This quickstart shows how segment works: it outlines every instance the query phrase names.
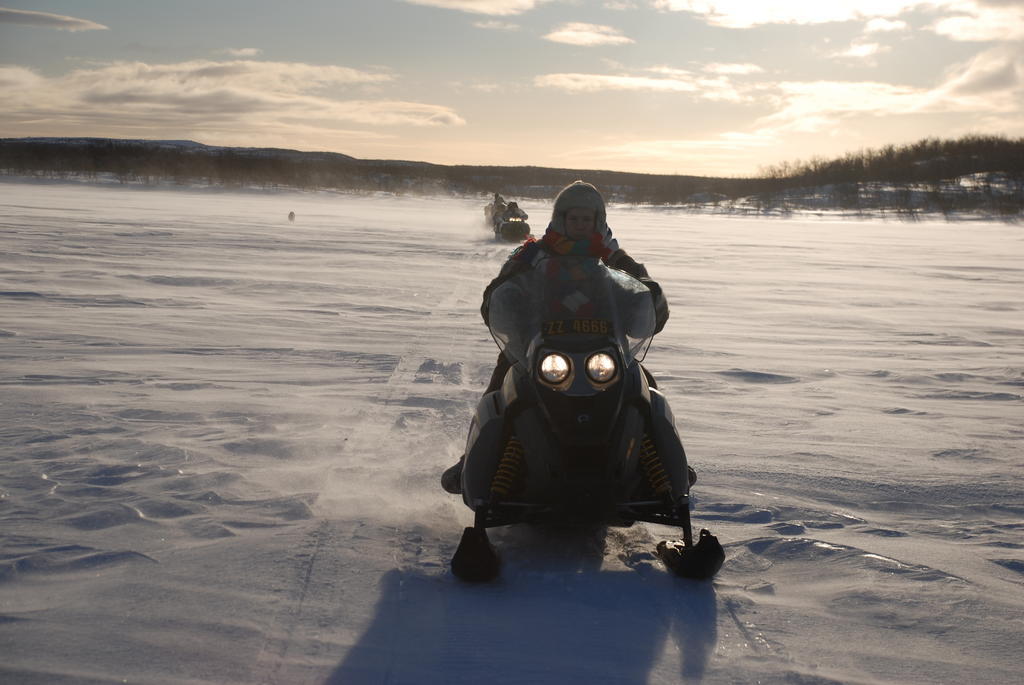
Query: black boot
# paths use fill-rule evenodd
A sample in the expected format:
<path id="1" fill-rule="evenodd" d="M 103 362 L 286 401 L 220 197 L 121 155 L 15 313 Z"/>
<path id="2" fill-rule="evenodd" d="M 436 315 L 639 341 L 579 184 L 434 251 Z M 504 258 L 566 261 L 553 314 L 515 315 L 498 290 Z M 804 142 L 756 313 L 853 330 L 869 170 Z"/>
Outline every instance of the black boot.
<path id="1" fill-rule="evenodd" d="M 461 481 L 464 459 L 463 455 L 458 462 L 444 471 L 441 477 L 441 484 L 443 489 L 450 494 L 462 494 L 462 485 Z"/>

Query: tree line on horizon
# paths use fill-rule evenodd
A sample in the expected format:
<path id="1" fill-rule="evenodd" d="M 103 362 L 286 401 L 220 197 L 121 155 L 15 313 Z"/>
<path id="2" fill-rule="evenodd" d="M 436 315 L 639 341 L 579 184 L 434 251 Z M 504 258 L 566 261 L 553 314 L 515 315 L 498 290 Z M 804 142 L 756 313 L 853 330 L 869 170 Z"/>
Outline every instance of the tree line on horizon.
<path id="1" fill-rule="evenodd" d="M 188 143 L 91 138 L 81 139 L 0 139 L 0 170 L 7 174 L 44 176 L 52 178 L 113 176 L 123 183 L 171 183 L 235 187 L 322 189 L 362 192 L 485 194 L 496 192 L 522 199 L 550 199 L 559 188 L 580 177 L 600 187 L 611 200 L 630 203 L 697 205 L 728 203 L 752 196 L 761 207 L 777 204 L 801 189 L 829 187 L 837 206 L 858 207 L 871 184 L 889 184 L 907 190 L 923 188 L 939 198 L 941 184 L 975 174 L 997 174 L 1011 182 L 1009 197 L 1001 197 L 1000 213 L 1020 214 L 1024 209 L 1024 139 L 990 135 L 970 135 L 955 139 L 926 138 L 912 143 L 851 152 L 837 158 L 786 162 L 762 168 L 758 176 L 730 178 L 530 167 L 445 165 L 391 160 L 362 160 L 335 153 L 305 152 L 267 148 L 224 148 Z M 966 195 L 992 194 L 992 188 L 983 184 Z"/>
<path id="2" fill-rule="evenodd" d="M 935 182 L 981 172 L 1024 173 L 1024 138 L 1011 139 L 1006 137 L 990 135 L 968 135 L 954 140 L 927 138 L 902 146 L 892 145 L 848 153 L 835 159 L 813 158 L 807 161 L 784 162 L 761 169 L 761 176 L 786 183 L 821 185 L 831 183 L 862 182 L 917 183 Z"/>

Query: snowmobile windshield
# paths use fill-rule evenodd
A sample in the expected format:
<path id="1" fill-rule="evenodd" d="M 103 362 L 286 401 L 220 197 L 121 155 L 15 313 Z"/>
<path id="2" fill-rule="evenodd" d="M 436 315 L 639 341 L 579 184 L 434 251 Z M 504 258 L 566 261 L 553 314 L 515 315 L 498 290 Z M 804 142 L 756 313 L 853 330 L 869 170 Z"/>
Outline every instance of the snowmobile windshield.
<path id="1" fill-rule="evenodd" d="M 489 300 L 489 323 L 492 336 L 510 359 L 528 366 L 531 353 L 543 343 L 578 344 L 599 337 L 602 344 L 612 343 L 617 346 L 627 366 L 644 353 L 655 331 L 655 310 L 650 292 L 644 284 L 624 272 L 609 268 L 596 258 L 552 256 L 542 260 L 531 269 L 509 279 L 494 290 Z"/>

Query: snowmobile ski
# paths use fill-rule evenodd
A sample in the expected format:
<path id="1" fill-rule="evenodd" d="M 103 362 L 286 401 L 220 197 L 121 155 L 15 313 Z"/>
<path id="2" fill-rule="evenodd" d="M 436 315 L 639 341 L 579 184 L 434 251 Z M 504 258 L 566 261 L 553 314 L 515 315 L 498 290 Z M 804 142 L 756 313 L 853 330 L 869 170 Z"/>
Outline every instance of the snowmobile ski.
<path id="1" fill-rule="evenodd" d="M 658 543 L 656 550 L 657 555 L 671 572 L 680 577 L 699 580 L 708 579 L 715 575 L 723 564 L 725 555 L 722 547 L 716 536 L 712 535 L 708 529 L 701 529 L 697 545 L 688 546 L 681 541 L 662 541 Z"/>

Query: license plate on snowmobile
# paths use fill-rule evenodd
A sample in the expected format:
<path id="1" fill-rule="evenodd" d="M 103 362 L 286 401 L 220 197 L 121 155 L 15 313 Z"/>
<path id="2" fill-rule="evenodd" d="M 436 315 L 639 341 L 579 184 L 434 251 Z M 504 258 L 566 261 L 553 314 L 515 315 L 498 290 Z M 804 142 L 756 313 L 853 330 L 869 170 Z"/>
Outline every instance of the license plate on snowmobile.
<path id="1" fill-rule="evenodd" d="M 612 329 L 611 321 L 596 319 L 561 319 L 545 321 L 543 325 L 544 336 L 553 336 L 573 334 L 592 335 L 607 335 Z"/>

